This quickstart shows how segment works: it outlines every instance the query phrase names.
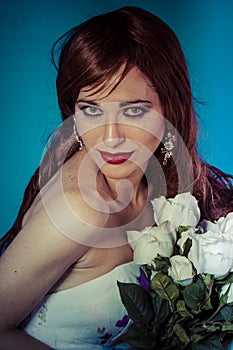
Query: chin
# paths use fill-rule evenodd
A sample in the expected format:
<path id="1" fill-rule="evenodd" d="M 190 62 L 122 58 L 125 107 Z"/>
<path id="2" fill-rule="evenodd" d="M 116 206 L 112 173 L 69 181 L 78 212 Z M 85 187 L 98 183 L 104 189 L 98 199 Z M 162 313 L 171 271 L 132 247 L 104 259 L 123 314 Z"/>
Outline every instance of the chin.
<path id="1" fill-rule="evenodd" d="M 108 177 L 118 179 L 123 179 L 128 178 L 132 176 L 140 170 L 142 171 L 142 169 L 140 168 L 134 163 L 128 161 L 122 164 L 109 164 L 107 163 L 100 167 L 100 170 L 105 177 Z"/>

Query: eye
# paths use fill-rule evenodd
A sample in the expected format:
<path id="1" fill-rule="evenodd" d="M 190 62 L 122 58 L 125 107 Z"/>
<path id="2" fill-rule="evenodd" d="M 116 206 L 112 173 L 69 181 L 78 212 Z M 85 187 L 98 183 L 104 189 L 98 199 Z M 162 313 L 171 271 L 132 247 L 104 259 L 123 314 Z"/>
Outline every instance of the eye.
<path id="1" fill-rule="evenodd" d="M 87 116 L 93 117 L 100 116 L 103 114 L 103 111 L 100 109 L 96 107 L 92 106 L 83 106 L 79 108 L 84 112 L 84 114 Z"/>
<path id="2" fill-rule="evenodd" d="M 140 106 L 133 106 L 135 107 L 131 107 L 124 109 L 123 114 L 125 115 L 123 116 L 132 117 L 141 117 L 150 110 L 149 108 Z"/>

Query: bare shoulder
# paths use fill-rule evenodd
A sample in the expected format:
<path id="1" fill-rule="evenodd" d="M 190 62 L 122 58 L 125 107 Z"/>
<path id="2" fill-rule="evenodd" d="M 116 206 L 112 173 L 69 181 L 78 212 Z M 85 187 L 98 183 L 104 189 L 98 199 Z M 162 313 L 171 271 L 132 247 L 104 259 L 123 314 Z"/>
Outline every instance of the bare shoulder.
<path id="1" fill-rule="evenodd" d="M 88 157 L 87 153 L 83 151 L 73 156 L 68 162 L 64 164 L 62 171 L 62 188 L 63 196 L 60 192 L 60 200 L 65 200 L 70 209 L 84 221 L 98 227 L 103 227 L 109 217 L 108 204 L 99 194 L 96 187 L 96 175 L 97 175 L 95 167 Z"/>
<path id="2" fill-rule="evenodd" d="M 34 214 L 3 254 L 0 260 L 0 276 L 1 281 L 0 288 L 0 306 L 2 314 L 0 323 L 0 327 L 8 328 L 15 327 L 24 319 L 33 308 L 75 261 L 79 260 L 87 252 L 87 247 L 80 244 L 72 240 L 60 232 L 57 226 L 53 223 L 45 210 L 41 209 L 35 214 Z"/>
<path id="3" fill-rule="evenodd" d="M 34 213 L 15 238 L 1 258 L 0 262 L 4 268 L 12 269 L 17 276 L 21 272 L 30 270 L 36 274 L 47 274 L 45 279 L 51 279 L 51 283 L 65 271 L 73 262 L 78 260 L 87 250 L 88 248 L 72 240 L 66 235 L 62 231 L 44 207 L 39 207 L 41 208 Z M 33 281 L 34 277 L 31 276 Z"/>
<path id="4" fill-rule="evenodd" d="M 53 223 L 64 233 L 64 230 L 76 230 L 81 227 L 86 229 L 88 224 L 98 227 L 103 227 L 108 219 L 108 212 L 104 206 L 105 202 L 101 200 L 95 186 L 95 171 L 90 163 L 86 165 L 85 154 L 84 152 L 77 152 L 73 157 L 63 164 L 63 165 L 53 177 L 41 190 L 37 198 L 26 215 L 25 222 L 32 219 L 35 214 L 45 211 Z"/>
<path id="5" fill-rule="evenodd" d="M 39 301 L 64 274 L 72 264 L 83 258 L 90 248 L 90 246 L 95 238 L 97 228 L 104 225 L 105 215 L 89 207 L 83 198 L 79 190 L 78 186 L 74 186 L 74 181 L 68 181 L 73 173 L 71 163 L 67 163 L 63 170 L 65 181 L 62 182 L 59 173 L 41 191 L 40 195 L 32 208 L 30 209 L 22 229 L 7 249 L 0 259 L 0 274 L 1 278 L 0 291 L 0 306 L 3 317 L 4 327 L 15 327 L 21 322 Z"/>

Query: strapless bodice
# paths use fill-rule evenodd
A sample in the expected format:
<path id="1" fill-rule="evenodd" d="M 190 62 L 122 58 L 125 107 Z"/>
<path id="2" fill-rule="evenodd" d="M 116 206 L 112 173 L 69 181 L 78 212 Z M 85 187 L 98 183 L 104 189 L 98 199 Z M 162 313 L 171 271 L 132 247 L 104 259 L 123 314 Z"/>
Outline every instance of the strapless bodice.
<path id="1" fill-rule="evenodd" d="M 92 280 L 75 287 L 46 295 L 44 298 L 23 323 L 21 327 L 25 332 L 38 339 L 49 346 L 54 349 L 65 350 L 73 349 L 78 350 L 93 350 L 102 349 L 110 343 L 122 330 L 125 326 L 128 320 L 127 313 L 121 301 L 119 292 L 116 281 L 125 282 L 137 283 L 137 277 L 140 273 L 139 266 L 131 262 L 116 267 L 111 271 Z"/>

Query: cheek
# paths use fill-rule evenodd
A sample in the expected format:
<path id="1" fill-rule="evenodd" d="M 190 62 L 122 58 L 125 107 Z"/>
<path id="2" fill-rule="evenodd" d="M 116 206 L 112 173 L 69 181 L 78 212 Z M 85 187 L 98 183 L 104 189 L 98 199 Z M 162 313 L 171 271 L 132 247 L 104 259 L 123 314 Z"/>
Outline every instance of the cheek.
<path id="1" fill-rule="evenodd" d="M 165 131 L 165 123 L 163 118 L 159 120 L 158 124 L 151 129 L 152 131 L 151 136 L 153 140 L 153 141 L 150 142 L 154 145 L 154 152 L 157 149 L 163 138 Z"/>
<path id="2" fill-rule="evenodd" d="M 88 148 L 89 148 L 93 146 L 98 143 L 99 137 L 99 132 L 97 130 L 93 130 L 88 132 L 82 135 L 82 139 L 87 149 Z"/>
<path id="3" fill-rule="evenodd" d="M 161 137 L 158 138 L 153 135 L 149 134 L 145 135 L 144 136 L 142 139 L 142 144 L 147 148 L 153 153 L 155 152 L 159 145 L 161 141 Z"/>
<path id="4" fill-rule="evenodd" d="M 157 118 L 155 123 L 152 125 L 150 130 L 152 135 L 160 142 L 162 141 L 164 135 L 165 129 L 165 122 L 163 117 L 158 117 L 160 118 Z"/>
<path id="5" fill-rule="evenodd" d="M 100 127 L 95 127 L 90 130 L 82 135 L 82 139 L 84 143 L 87 150 L 90 151 L 93 149 L 100 147 L 98 146 L 103 146 L 103 137 L 105 130 L 103 126 L 98 126 Z"/>
<path id="6" fill-rule="evenodd" d="M 147 124 L 146 127 L 139 128 L 135 128 L 134 132 L 131 133 L 132 138 L 140 144 L 144 145 L 145 147 L 154 152 L 157 148 L 161 142 L 163 138 L 165 130 L 165 124 L 163 119 L 159 119 L 155 125 L 155 123 Z"/>

